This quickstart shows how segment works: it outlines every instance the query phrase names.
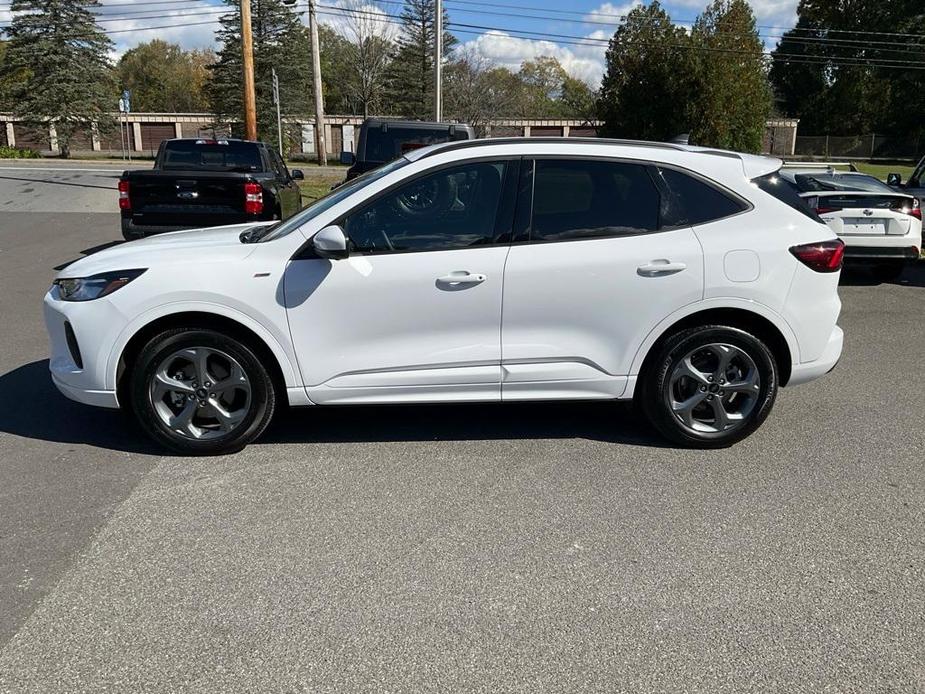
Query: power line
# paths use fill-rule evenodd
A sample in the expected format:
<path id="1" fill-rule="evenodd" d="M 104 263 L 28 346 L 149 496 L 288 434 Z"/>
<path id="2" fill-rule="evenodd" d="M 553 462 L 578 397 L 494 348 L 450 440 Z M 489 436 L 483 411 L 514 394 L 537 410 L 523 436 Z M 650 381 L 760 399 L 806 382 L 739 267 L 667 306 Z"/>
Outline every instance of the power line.
<path id="1" fill-rule="evenodd" d="M 676 48 L 739 54 L 747 57 L 762 58 L 798 64 L 833 65 L 851 67 L 866 67 L 925 70 L 925 63 L 895 60 L 839 56 L 820 56 L 800 54 L 760 53 L 738 49 L 670 44 L 661 44 Z M 450 22 L 450 26 L 458 33 L 481 36 L 493 31 L 504 32 L 512 38 L 523 40 L 557 39 L 558 44 L 597 47 L 602 47 L 610 40 L 570 35 L 528 31 L 506 28 Z M 319 10 L 318 14 L 341 17 L 352 15 L 374 16 L 386 23 L 402 25 L 401 17 L 383 12 L 346 8 L 336 6 L 318 5 L 327 9 Z M 214 9 L 202 11 L 156 15 L 129 20 L 108 17 L 96 21 L 136 21 L 140 19 L 181 18 L 221 13 L 231 16 L 233 8 L 210 6 Z M 222 18 L 213 20 L 124 29 L 100 30 L 104 35 L 192 26 L 200 26 L 220 23 Z M 528 33 L 527 37 L 512 35 Z M 80 38 L 82 35 L 72 35 L 71 38 Z"/>

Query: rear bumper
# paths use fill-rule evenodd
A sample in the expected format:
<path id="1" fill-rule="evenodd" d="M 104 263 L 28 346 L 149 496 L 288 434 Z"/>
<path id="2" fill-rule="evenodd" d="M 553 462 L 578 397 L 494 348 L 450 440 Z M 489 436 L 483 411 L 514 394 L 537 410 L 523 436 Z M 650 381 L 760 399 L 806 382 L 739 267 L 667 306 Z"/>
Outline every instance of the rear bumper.
<path id="1" fill-rule="evenodd" d="M 122 217 L 121 226 L 123 237 L 129 240 L 138 239 L 158 234 L 193 229 L 199 229 L 220 226 L 227 226 L 254 222 L 267 221 L 267 219 L 243 215 L 239 218 L 215 220 L 211 221 L 207 219 L 187 224 L 175 225 L 145 225 L 137 224 L 129 217 Z"/>
<path id="2" fill-rule="evenodd" d="M 846 245 L 844 255 L 847 260 L 865 260 L 880 259 L 903 260 L 916 260 L 919 256 L 919 249 L 914 246 L 868 246 Z"/>
<path id="3" fill-rule="evenodd" d="M 826 374 L 832 370 L 838 362 L 842 352 L 844 335 L 842 329 L 836 324 L 820 357 L 812 361 L 792 365 L 790 380 L 786 382 L 788 386 L 797 385 L 808 382 Z"/>

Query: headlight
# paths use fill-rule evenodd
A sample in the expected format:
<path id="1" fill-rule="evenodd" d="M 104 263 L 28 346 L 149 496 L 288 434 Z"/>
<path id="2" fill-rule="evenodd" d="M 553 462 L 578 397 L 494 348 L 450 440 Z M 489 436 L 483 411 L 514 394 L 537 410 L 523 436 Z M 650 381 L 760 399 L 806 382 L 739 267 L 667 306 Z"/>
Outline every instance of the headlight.
<path id="1" fill-rule="evenodd" d="M 59 278 L 54 281 L 54 285 L 58 287 L 60 298 L 65 301 L 87 301 L 103 297 L 121 288 L 145 272 L 145 269 L 131 269 L 97 274 L 86 278 Z"/>

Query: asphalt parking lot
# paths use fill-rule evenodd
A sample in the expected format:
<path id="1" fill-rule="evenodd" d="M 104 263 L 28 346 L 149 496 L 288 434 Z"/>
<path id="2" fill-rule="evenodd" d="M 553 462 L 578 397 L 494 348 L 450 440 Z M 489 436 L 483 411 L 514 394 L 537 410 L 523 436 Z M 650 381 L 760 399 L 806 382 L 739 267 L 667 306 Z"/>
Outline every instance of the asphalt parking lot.
<path id="1" fill-rule="evenodd" d="M 768 422 L 756 435 L 728 450 L 705 452 L 667 448 L 626 405 L 564 404 L 327 409 L 291 411 L 245 452 L 224 458 L 186 459 L 163 455 L 118 413 L 77 406 L 56 393 L 48 377 L 41 300 L 57 266 L 120 239 L 114 201 L 118 168 L 88 163 L 64 170 L 0 166 L 0 692 L 245 691 L 249 692 L 470 691 L 925 692 L 925 263 L 906 272 L 898 283 L 879 284 L 863 273 L 847 273 L 841 289 L 846 346 L 840 366 L 824 380 L 783 391 Z"/>

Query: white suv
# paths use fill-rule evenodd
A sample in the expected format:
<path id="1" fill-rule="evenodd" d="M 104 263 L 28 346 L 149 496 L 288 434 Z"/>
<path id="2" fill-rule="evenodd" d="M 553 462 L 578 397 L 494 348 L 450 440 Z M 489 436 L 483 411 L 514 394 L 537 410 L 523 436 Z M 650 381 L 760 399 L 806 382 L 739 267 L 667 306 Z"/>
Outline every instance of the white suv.
<path id="1" fill-rule="evenodd" d="M 208 454 L 239 449 L 263 432 L 277 407 L 345 404 L 578 399 L 635 399 L 661 433 L 681 446 L 724 447 L 750 434 L 768 417 L 779 386 L 799 384 L 831 371 L 842 350 L 837 289 L 844 246 L 776 176 L 779 160 L 675 145 L 613 141 L 539 138 L 459 142 L 419 149 L 337 189 L 286 222 L 177 232 L 128 243 L 79 260 L 62 271 L 44 300 L 54 382 L 66 396 L 91 405 L 129 408 L 152 438 L 179 452 Z"/>

